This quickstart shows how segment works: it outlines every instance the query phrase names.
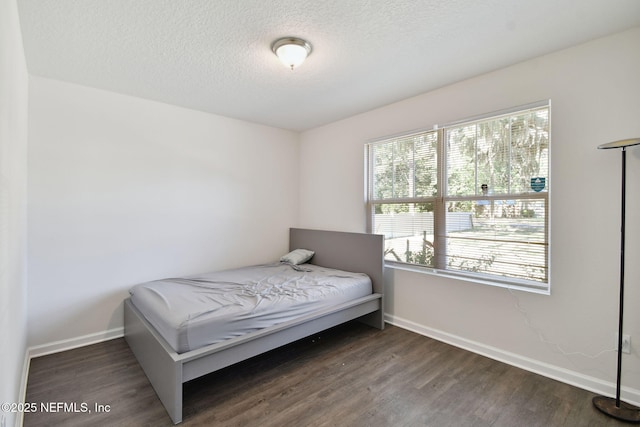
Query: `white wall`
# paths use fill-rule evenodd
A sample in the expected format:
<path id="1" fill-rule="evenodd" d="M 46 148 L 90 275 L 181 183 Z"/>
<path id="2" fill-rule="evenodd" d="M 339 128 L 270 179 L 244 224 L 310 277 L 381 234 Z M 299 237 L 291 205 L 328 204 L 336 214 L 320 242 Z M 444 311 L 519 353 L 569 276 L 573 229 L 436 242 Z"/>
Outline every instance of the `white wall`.
<path id="1" fill-rule="evenodd" d="M 39 346 L 90 335 L 87 339 L 122 333 L 122 303 L 131 285 L 143 281 L 275 260 L 288 248 L 288 228 L 298 224 L 298 134 L 149 101 L 47 79 L 30 77 L 29 206 L 29 346 Z"/>
<path id="2" fill-rule="evenodd" d="M 612 392 L 615 378 L 614 334 L 617 330 L 620 196 L 620 152 L 597 150 L 596 146 L 611 141 L 640 136 L 640 27 L 632 30 L 512 66 L 307 132 L 301 135 L 300 226 L 355 231 L 365 231 L 363 144 L 368 140 L 415 129 L 428 127 L 545 99 L 552 100 L 551 231 L 551 296 L 539 295 L 400 270 L 388 270 L 386 313 L 391 321 L 429 335 L 589 388 Z M 626 332 L 632 335 L 633 353 L 623 357 L 623 385 L 634 389 L 622 394 L 636 402 L 640 400 L 640 264 L 636 261 L 640 254 L 640 146 L 628 151 Z"/>
<path id="3" fill-rule="evenodd" d="M 19 25 L 17 8 L 14 0 L 0 0 L 0 343 L 0 402 L 19 402 L 23 390 L 21 390 L 26 352 L 26 226 L 27 176 L 26 172 L 27 160 L 27 128 L 28 78 Z M 7 426 L 16 424 L 16 414 L 0 412 L 0 423 Z"/>

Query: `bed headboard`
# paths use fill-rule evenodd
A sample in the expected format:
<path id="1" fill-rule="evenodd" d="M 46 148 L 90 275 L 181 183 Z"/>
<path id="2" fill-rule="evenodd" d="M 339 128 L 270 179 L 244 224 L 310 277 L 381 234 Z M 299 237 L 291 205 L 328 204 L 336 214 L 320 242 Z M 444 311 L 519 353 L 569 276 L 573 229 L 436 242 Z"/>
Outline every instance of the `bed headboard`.
<path id="1" fill-rule="evenodd" d="M 372 280 L 374 293 L 384 294 L 384 236 L 372 234 L 345 232 L 291 228 L 290 233 L 289 246 L 290 250 L 301 248 L 312 250 L 316 253 L 311 260 L 312 264 L 354 272 L 366 273 Z"/>

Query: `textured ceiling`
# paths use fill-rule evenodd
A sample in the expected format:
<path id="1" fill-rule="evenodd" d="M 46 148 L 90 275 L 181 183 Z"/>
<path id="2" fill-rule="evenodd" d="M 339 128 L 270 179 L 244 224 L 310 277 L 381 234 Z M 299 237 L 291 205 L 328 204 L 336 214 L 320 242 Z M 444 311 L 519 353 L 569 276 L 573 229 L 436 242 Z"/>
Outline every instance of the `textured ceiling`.
<path id="1" fill-rule="evenodd" d="M 331 122 L 546 53 L 640 25 L 640 0 L 296 0 L 18 0 L 29 74 L 66 81 L 268 125 L 301 131 Z M 301 67 L 291 72 L 270 51 L 271 42 L 282 36 L 299 36 L 313 44 L 313 53 Z"/>

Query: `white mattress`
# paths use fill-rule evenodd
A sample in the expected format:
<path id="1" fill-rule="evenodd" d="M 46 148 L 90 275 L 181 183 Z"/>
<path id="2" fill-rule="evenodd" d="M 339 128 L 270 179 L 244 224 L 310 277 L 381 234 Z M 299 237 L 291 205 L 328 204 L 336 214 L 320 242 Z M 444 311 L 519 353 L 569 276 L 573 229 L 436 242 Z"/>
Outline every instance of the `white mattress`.
<path id="1" fill-rule="evenodd" d="M 159 280 L 136 285 L 130 290 L 131 301 L 171 346 L 176 352 L 181 353 L 219 342 L 274 325 L 326 308 L 371 294 L 372 286 L 370 278 L 365 274 L 348 272 L 306 264 L 296 266 L 280 263 L 247 267 L 188 277 Z"/>

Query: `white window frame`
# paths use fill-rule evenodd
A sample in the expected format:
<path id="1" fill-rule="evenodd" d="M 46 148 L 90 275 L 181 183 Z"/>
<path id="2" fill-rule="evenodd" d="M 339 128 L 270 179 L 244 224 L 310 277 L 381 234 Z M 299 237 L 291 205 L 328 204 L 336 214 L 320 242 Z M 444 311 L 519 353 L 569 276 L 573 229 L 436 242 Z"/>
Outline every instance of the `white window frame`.
<path id="1" fill-rule="evenodd" d="M 545 206 L 544 234 L 545 242 L 544 254 L 546 273 L 545 281 L 529 280 L 484 273 L 448 269 L 442 259 L 438 260 L 443 251 L 436 251 L 433 267 L 385 259 L 385 265 L 389 267 L 454 278 L 483 284 L 527 291 L 550 295 L 551 284 L 550 275 L 551 268 L 550 243 L 551 239 L 550 232 L 551 201 L 549 184 L 551 169 L 550 160 L 551 134 L 551 100 L 545 100 L 533 103 L 457 121 L 445 125 L 398 134 L 369 141 L 365 145 L 365 170 L 367 213 L 367 232 L 374 232 L 374 218 L 376 205 L 391 203 L 434 203 L 434 245 L 443 244 L 442 240 L 438 242 L 444 234 L 438 230 L 439 217 L 442 218 L 448 202 L 458 200 L 476 201 L 481 200 L 530 199 L 541 200 Z M 466 124 L 518 114 L 545 107 L 549 110 L 549 145 L 548 154 L 549 160 L 546 188 L 541 192 L 511 193 L 499 195 L 453 196 L 447 195 L 446 185 L 445 142 L 445 131 Z M 374 182 L 373 159 L 371 147 L 378 144 L 429 132 L 438 132 L 437 165 L 437 195 L 427 197 L 407 197 L 375 199 L 373 194 Z"/>

